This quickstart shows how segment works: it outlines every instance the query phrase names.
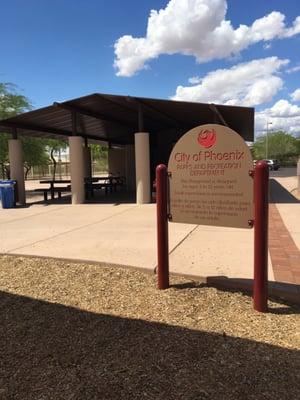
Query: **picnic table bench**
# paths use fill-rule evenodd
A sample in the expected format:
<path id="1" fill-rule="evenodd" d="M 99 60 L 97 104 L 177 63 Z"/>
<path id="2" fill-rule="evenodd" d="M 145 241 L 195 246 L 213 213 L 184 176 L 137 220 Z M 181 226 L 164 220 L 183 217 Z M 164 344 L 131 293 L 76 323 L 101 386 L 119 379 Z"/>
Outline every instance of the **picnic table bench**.
<path id="1" fill-rule="evenodd" d="M 112 189 L 112 185 L 110 183 L 106 183 L 102 182 L 104 183 L 87 183 L 86 186 L 86 193 L 87 197 L 92 196 L 92 198 L 94 194 L 94 190 L 100 190 L 104 189 L 105 191 L 105 195 L 107 195 L 110 190 L 111 193 Z"/>
<path id="2" fill-rule="evenodd" d="M 71 191 L 71 187 L 69 184 L 68 186 L 61 187 L 63 186 L 58 187 L 42 188 L 38 188 L 33 191 L 43 193 L 44 197 L 44 201 L 47 202 L 48 200 L 48 193 L 51 194 L 51 199 L 54 199 L 55 197 L 55 193 L 59 194 L 58 195 L 58 198 L 61 198 L 61 194 L 64 192 L 69 192 Z"/>
<path id="3" fill-rule="evenodd" d="M 94 190 L 99 190 L 104 189 L 105 191 L 105 195 L 107 195 L 109 191 L 111 194 L 112 192 L 117 190 L 117 186 L 123 186 L 125 181 L 125 177 L 113 176 L 103 176 L 105 177 L 100 177 L 86 178 L 85 180 L 87 197 L 95 195 L 94 194 Z"/>

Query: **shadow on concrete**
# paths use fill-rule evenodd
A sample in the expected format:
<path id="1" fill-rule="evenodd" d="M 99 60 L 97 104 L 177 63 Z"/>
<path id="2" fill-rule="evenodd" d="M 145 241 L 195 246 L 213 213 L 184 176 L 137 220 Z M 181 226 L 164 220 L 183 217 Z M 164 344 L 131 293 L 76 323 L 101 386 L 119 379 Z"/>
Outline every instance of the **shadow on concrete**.
<path id="1" fill-rule="evenodd" d="M 270 193 L 269 202 L 272 203 L 283 203 L 290 204 L 295 203 L 300 203 L 300 201 L 295 197 L 281 185 L 278 181 L 274 179 L 270 179 L 269 181 L 270 189 Z"/>
<path id="2" fill-rule="evenodd" d="M 299 365 L 299 355 L 296 350 L 291 350 L 267 344 L 220 334 L 194 330 L 147 321 L 93 313 L 70 307 L 6 293 L 0 291 L 0 311 L 1 315 L 0 336 L 0 399 L 28 400 L 39 399 L 73 400 L 86 399 L 90 400 L 107 399 L 121 400 L 164 399 L 204 400 L 209 399 L 293 399 L 300 398 L 300 388 L 297 376 Z"/>

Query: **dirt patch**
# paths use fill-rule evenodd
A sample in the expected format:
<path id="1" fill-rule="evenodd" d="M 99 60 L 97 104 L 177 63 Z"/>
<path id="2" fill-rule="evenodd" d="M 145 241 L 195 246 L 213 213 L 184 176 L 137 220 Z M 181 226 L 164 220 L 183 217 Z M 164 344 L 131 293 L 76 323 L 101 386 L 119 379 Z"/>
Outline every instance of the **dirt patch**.
<path id="1" fill-rule="evenodd" d="M 220 291 L 180 277 L 172 277 L 172 288 L 164 291 L 157 291 L 155 276 L 127 269 L 95 265 L 66 263 L 52 260 L 2 256 L 0 262 L 0 399 L 28 400 L 73 399 L 180 399 L 188 400 L 226 399 L 300 399 L 300 307 L 284 305 L 278 302 L 269 302 L 270 314 L 260 314 L 253 311 L 251 298 L 244 294 Z"/>

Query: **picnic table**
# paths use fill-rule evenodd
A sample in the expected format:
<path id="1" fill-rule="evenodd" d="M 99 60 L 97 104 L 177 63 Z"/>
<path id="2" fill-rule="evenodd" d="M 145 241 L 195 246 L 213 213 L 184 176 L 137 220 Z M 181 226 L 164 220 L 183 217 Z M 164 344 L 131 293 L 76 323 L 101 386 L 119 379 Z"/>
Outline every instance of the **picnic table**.
<path id="1" fill-rule="evenodd" d="M 85 178 L 85 185 L 86 193 L 93 195 L 93 189 L 105 189 L 105 193 L 106 195 L 109 189 L 110 193 L 117 190 L 117 186 L 122 186 L 125 181 L 125 177 L 109 175 L 110 176 L 103 176 L 97 177 Z M 62 192 L 66 191 L 71 191 L 71 179 L 47 179 L 45 180 L 40 180 L 39 183 L 42 184 L 47 184 L 50 186 L 47 188 L 43 188 L 35 189 L 35 191 L 42 192 L 44 193 L 44 200 L 47 201 L 47 197 L 48 193 L 50 193 L 52 201 L 55 197 L 55 193 L 58 193 L 58 197 L 60 198 Z M 61 185 L 63 184 L 68 186 L 54 186 L 57 185 Z"/>
<path id="2" fill-rule="evenodd" d="M 86 184 L 86 188 L 87 194 L 91 194 L 93 197 L 93 193 L 94 189 L 105 189 L 105 193 L 106 195 L 109 189 L 110 194 L 111 193 L 117 190 L 117 186 L 123 186 L 125 182 L 125 178 L 126 177 L 109 175 L 110 176 L 104 176 L 88 178 L 85 179 Z"/>
<path id="3" fill-rule="evenodd" d="M 116 189 L 118 185 L 120 186 L 124 184 L 125 182 L 125 177 L 121 176 L 107 175 L 109 176 L 104 176 L 88 178 L 86 179 L 91 179 L 93 183 L 94 182 L 102 182 L 108 184 L 111 192 Z"/>
<path id="4" fill-rule="evenodd" d="M 58 179 L 56 180 L 42 180 L 38 182 L 41 184 L 50 184 L 49 188 L 41 188 L 34 190 L 36 191 L 43 192 L 45 201 L 47 201 L 47 194 L 49 191 L 51 195 L 51 199 L 53 200 L 55 196 L 55 192 L 59 193 L 58 194 L 58 197 L 61 197 L 61 193 L 64 191 L 68 191 L 72 190 L 70 185 L 71 181 L 70 179 Z M 63 186 L 65 187 L 59 186 L 53 186 L 56 184 L 68 184 L 68 186 Z"/>

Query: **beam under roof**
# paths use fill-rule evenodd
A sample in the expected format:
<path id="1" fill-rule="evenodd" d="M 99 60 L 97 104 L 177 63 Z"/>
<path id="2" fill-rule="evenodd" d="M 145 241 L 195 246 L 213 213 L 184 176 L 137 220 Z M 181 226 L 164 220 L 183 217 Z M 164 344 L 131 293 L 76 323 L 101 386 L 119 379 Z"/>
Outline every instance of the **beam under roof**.
<path id="1" fill-rule="evenodd" d="M 24 122 L 18 123 L 20 122 L 4 121 L 1 121 L 1 125 L 11 128 L 16 128 L 26 130 L 38 131 L 42 132 L 51 133 L 63 136 L 69 136 L 73 135 L 69 131 L 55 128 L 49 128 L 47 127 L 34 124 L 29 124 Z"/>
<path id="2" fill-rule="evenodd" d="M 119 103 L 118 101 L 112 100 L 112 99 L 107 97 L 107 95 L 103 95 L 99 93 L 96 93 L 96 96 L 107 101 L 108 102 L 115 105 L 116 106 L 124 109 L 128 111 L 132 112 L 134 113 L 139 111 L 131 108 L 127 106 L 124 104 Z"/>
<path id="3" fill-rule="evenodd" d="M 7 121 L 1 121 L 1 125 L 5 126 L 9 128 L 14 128 L 32 131 L 44 132 L 46 133 L 58 135 L 67 137 L 72 136 L 72 132 L 65 130 L 54 128 L 49 128 L 47 127 L 34 124 L 29 124 L 22 122 L 22 123 Z M 101 137 L 88 134 L 88 135 L 83 134 L 78 132 L 78 136 L 87 137 L 88 139 L 104 141 L 108 141 L 108 138 Z"/>
<path id="4" fill-rule="evenodd" d="M 127 97 L 127 101 L 132 101 L 139 105 L 142 105 L 142 107 L 156 113 L 158 115 L 159 115 L 167 121 L 172 124 L 173 127 L 177 127 L 183 124 L 180 122 L 174 117 L 169 116 L 168 114 L 158 109 L 152 105 L 146 104 L 142 99 L 134 97 L 128 96 Z"/>
<path id="5" fill-rule="evenodd" d="M 173 128 L 175 126 L 174 122 L 175 122 L 173 118 L 168 116 L 162 112 L 157 110 L 153 107 L 149 105 L 147 105 L 139 99 L 135 97 L 127 96 L 126 95 L 126 99 L 129 103 L 131 102 L 137 105 L 137 106 L 142 105 L 144 106 L 142 107 L 158 114 L 170 123 L 171 122 Z M 125 109 L 123 110 L 129 111 L 132 113 L 136 114 L 137 125 L 138 127 L 139 113 L 139 107 L 133 108 L 125 105 L 124 103 L 122 104 L 117 101 L 98 93 L 97 92 L 97 96 L 116 106 Z M 145 119 L 147 119 L 156 123 L 160 121 L 148 115 L 144 115 L 144 126 L 145 124 Z"/>
<path id="6" fill-rule="evenodd" d="M 102 113 L 100 113 L 88 110 L 81 107 L 75 106 L 70 104 L 55 102 L 54 101 L 53 106 L 61 108 L 67 110 L 71 112 L 75 112 L 79 114 L 91 117 L 104 122 L 106 121 L 120 124 L 131 128 L 134 129 L 135 127 L 134 125 L 115 117 L 110 117 Z"/>
<path id="7" fill-rule="evenodd" d="M 228 125 L 221 113 L 218 109 L 216 105 L 212 103 L 210 104 L 209 105 L 210 109 L 217 115 L 219 119 L 223 124 L 224 125 L 228 127 Z"/>

